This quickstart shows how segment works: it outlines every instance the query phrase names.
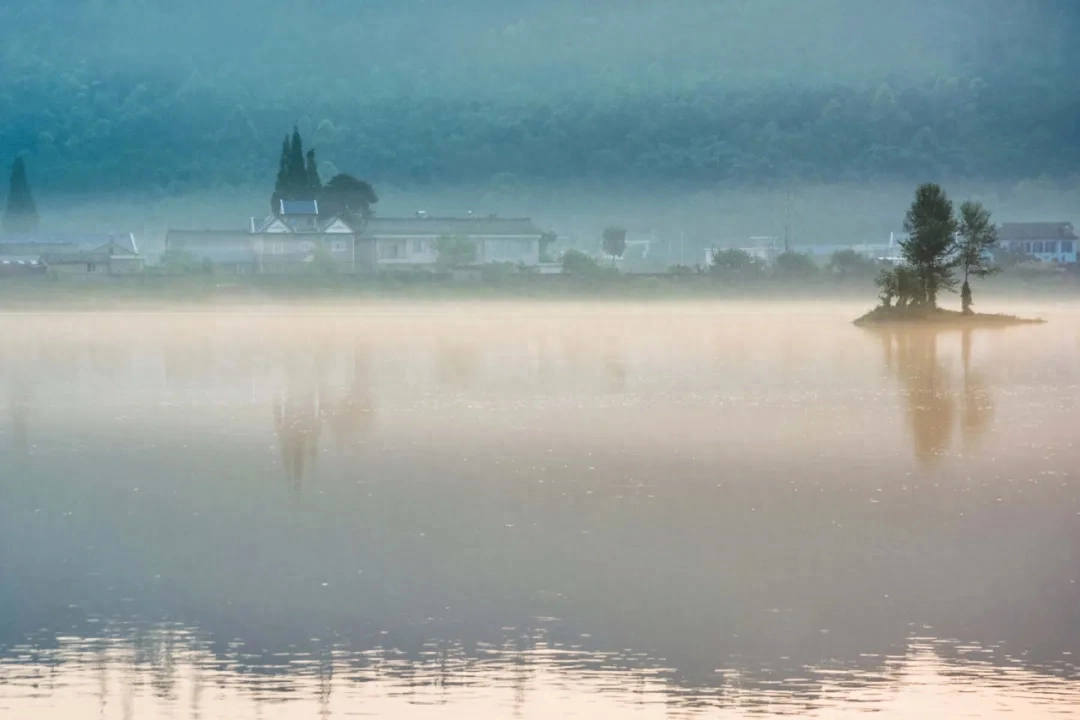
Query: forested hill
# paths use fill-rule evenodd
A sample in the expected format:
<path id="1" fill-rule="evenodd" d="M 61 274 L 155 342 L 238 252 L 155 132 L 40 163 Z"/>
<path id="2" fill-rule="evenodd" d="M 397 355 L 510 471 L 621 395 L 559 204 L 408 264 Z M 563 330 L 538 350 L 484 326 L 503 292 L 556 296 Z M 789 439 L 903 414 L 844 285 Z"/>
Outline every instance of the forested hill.
<path id="1" fill-rule="evenodd" d="M 296 122 L 323 162 L 379 182 L 406 186 L 558 181 L 583 178 L 636 183 L 762 183 L 877 179 L 1074 177 L 1080 165 L 1080 4 L 1070 0 L 811 0 L 589 0 L 228 0 L 39 0 L 0 6 L 0 157 L 27 152 L 33 182 L 41 193 L 161 192 L 272 184 L 282 137 Z"/>

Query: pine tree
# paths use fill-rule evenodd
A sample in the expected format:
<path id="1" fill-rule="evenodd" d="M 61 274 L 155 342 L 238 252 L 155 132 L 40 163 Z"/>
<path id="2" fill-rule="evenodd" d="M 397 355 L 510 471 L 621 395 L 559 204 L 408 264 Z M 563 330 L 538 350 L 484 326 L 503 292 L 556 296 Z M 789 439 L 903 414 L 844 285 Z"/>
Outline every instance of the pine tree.
<path id="1" fill-rule="evenodd" d="M 915 199 L 905 218 L 904 227 L 909 237 L 901 242 L 901 251 L 905 261 L 918 277 L 921 285 L 919 301 L 935 309 L 939 289 L 952 289 L 955 285 L 952 273 L 955 261 L 954 253 L 957 224 L 953 215 L 953 205 L 940 186 L 928 182 L 917 189 Z"/>
<path id="2" fill-rule="evenodd" d="M 317 198 L 320 194 L 322 190 L 322 183 L 318 172 L 316 158 L 314 149 L 308 149 L 306 156 L 306 166 L 307 188 L 308 192 L 313 199 Z"/>
<path id="3" fill-rule="evenodd" d="M 28 183 L 24 161 L 21 157 L 15 160 L 12 167 L 8 199 L 3 221 L 4 232 L 10 234 L 29 235 L 35 233 L 38 227 L 38 216 L 34 200 Z"/>

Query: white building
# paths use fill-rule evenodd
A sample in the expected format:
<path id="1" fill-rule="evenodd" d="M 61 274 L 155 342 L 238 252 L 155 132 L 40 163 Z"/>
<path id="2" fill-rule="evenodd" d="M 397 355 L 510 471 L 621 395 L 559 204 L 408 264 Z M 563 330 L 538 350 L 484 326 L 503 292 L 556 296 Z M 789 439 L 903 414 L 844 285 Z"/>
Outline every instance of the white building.
<path id="1" fill-rule="evenodd" d="M 403 268 L 433 268 L 438 260 L 437 242 L 444 237 L 464 237 L 476 244 L 476 265 L 495 263 L 511 263 L 516 265 L 539 266 L 543 234 L 529 218 L 471 217 L 432 217 L 419 212 L 415 218 L 372 218 L 357 239 L 357 264 L 378 269 Z"/>
<path id="2" fill-rule="evenodd" d="M 1004 249 L 1014 253 L 1032 256 L 1040 261 L 1075 264 L 1077 260 L 1077 244 L 1080 239 L 1076 234 L 1070 222 L 1036 222 L 1034 223 L 1003 223 L 998 232 L 999 244 Z"/>

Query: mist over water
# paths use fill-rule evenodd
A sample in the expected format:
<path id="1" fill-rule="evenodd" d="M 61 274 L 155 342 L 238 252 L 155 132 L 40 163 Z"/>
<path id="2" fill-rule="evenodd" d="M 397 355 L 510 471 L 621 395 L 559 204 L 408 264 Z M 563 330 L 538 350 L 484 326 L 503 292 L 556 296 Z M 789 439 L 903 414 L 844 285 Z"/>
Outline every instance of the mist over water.
<path id="1" fill-rule="evenodd" d="M 38 0 L 0 3 L 0 718 L 740 718 L 798 714 L 830 719 L 1080 716 L 1080 306 L 1072 270 L 1080 204 L 1080 4 L 1074 0 Z M 873 298 L 875 274 L 892 266 L 915 186 L 934 182 L 957 204 L 975 200 L 999 223 L 1035 223 L 994 259 L 1010 269 L 999 280 L 981 278 L 992 245 L 987 227 L 966 221 L 967 253 L 946 242 L 951 211 L 926 216 L 915 241 L 949 246 L 914 284 L 898 268 L 878 275 L 884 304 L 933 297 L 947 255 L 963 257 L 980 312 L 1043 316 L 1048 324 L 969 330 L 891 325 L 887 330 L 853 327 Z M 713 248 L 755 248 L 709 268 Z"/>
<path id="2" fill-rule="evenodd" d="M 13 717 L 339 717 L 358 710 L 391 717 L 720 716 L 812 711 L 826 718 L 873 710 L 890 717 L 1069 713 L 1078 704 L 1080 495 L 1074 479 L 1080 312 L 1075 306 L 1030 309 L 1052 323 L 999 330 L 862 330 L 847 323 L 858 309 L 842 304 L 667 303 L 472 303 L 264 307 L 175 312 L 0 315 L 0 691 L 0 712 Z"/>

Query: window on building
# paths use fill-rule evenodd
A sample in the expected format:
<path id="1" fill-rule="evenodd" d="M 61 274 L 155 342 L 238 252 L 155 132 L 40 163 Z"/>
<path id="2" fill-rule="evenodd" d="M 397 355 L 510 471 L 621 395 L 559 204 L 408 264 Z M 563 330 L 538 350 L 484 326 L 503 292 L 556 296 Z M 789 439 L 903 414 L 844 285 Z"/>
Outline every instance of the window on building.
<path id="1" fill-rule="evenodd" d="M 1044 252 L 1049 253 L 1053 253 L 1057 252 L 1057 241 L 1048 241 L 1044 243 Z"/>
<path id="2" fill-rule="evenodd" d="M 346 249 L 346 245 L 344 241 L 333 241 L 332 246 L 332 252 L 344 252 Z"/>
<path id="3" fill-rule="evenodd" d="M 1040 241 L 1035 241 L 1033 244 L 1033 253 L 1038 254 L 1043 252 L 1043 243 Z"/>
<path id="4" fill-rule="evenodd" d="M 1061 246 L 1061 253 L 1073 253 L 1073 241 L 1062 241 Z"/>

